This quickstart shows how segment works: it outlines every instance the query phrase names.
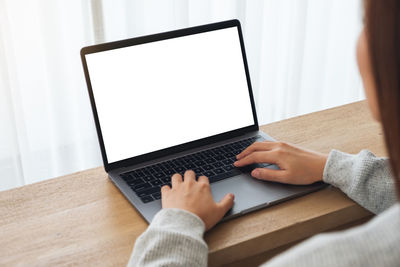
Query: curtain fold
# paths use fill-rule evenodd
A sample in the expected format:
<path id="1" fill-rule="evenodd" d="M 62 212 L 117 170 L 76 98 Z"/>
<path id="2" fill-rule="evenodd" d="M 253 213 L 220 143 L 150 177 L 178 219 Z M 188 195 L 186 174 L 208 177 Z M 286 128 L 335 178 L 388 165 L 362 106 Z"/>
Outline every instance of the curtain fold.
<path id="1" fill-rule="evenodd" d="M 259 120 L 262 124 L 359 100 L 364 98 L 362 87 L 355 60 L 355 48 L 357 36 L 361 29 L 361 0 L 217 0 L 74 0 L 70 1 L 54 0 L 0 0 L 0 190 L 6 189 L 94 167 L 100 166 L 102 162 L 79 55 L 80 47 L 106 41 L 111 41 L 235 18 L 239 19 L 242 24 L 250 72 Z"/>

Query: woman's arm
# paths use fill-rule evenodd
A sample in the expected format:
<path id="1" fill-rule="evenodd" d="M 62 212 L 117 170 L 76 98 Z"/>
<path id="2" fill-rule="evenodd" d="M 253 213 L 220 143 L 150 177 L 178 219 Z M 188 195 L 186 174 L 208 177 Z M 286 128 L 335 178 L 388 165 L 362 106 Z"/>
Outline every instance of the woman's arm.
<path id="1" fill-rule="evenodd" d="M 292 184 L 309 184 L 321 180 L 339 188 L 355 201 L 367 209 L 375 213 L 380 213 L 396 202 L 396 198 L 394 181 L 391 175 L 388 159 L 375 157 L 373 153 L 365 150 L 356 155 L 352 155 L 333 150 L 327 155 L 322 154 L 296 147 L 292 145 L 280 142 L 259 142 L 250 146 L 238 155 L 238 161 L 234 164 L 239 167 L 255 163 L 276 163 L 280 168 L 280 170 L 273 170 L 265 168 L 256 169 L 251 172 L 252 176 L 258 179 L 274 181 Z"/>
<path id="2" fill-rule="evenodd" d="M 207 244 L 203 241 L 203 234 L 205 230 L 205 226 L 202 220 L 197 216 L 192 213 L 179 209 L 162 209 L 154 218 L 147 230 L 136 240 L 132 255 L 128 264 L 129 267 L 140 266 L 207 266 L 208 250 Z"/>
<path id="3" fill-rule="evenodd" d="M 354 155 L 332 150 L 329 155 L 323 174 L 323 181 L 339 188 L 351 198 L 365 208 L 376 214 L 385 210 L 396 202 L 395 182 L 391 174 L 389 159 L 377 157 L 369 151 L 363 149 L 359 154 Z"/>
<path id="4" fill-rule="evenodd" d="M 163 186 L 161 190 L 162 196 L 162 205 L 163 209 L 157 214 L 148 228 L 136 241 L 128 266 L 207 266 L 208 248 L 203 239 L 203 232 L 213 227 L 225 214 L 233 205 L 234 196 L 228 193 L 220 202 L 216 203 L 213 199 L 208 178 L 204 176 L 200 176 L 197 181 L 193 171 L 186 171 L 183 180 L 181 174 L 174 174 L 171 179 L 172 189 L 168 186 Z"/>

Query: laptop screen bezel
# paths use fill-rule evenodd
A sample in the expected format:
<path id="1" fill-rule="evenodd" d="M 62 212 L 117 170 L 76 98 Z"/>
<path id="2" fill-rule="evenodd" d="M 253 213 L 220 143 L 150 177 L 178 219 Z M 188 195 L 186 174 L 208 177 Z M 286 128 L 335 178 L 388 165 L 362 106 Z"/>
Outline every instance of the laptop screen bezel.
<path id="1" fill-rule="evenodd" d="M 236 137 L 254 131 L 258 131 L 259 127 L 256 112 L 247 61 L 240 23 L 237 19 L 220 22 L 160 33 L 128 39 L 118 41 L 83 47 L 80 52 L 82 62 L 89 95 L 94 119 L 101 151 L 104 167 L 107 172 L 118 168 L 130 166 L 152 160 L 172 154 L 181 152 L 190 149 Z M 133 157 L 110 163 L 108 161 L 100 124 L 97 111 L 85 55 L 104 51 L 122 48 L 130 46 L 170 39 L 217 30 L 219 30 L 232 27 L 236 27 L 238 31 L 248 89 L 254 121 L 253 125 L 248 126 L 227 132 L 196 140 L 182 144 Z"/>

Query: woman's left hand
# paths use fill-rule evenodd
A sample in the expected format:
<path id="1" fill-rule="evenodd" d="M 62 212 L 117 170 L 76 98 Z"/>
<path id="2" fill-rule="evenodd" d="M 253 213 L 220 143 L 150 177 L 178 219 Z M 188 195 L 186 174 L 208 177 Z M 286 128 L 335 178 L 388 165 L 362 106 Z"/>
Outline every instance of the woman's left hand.
<path id="1" fill-rule="evenodd" d="M 216 203 L 213 198 L 208 178 L 204 176 L 200 176 L 197 181 L 196 181 L 194 172 L 190 170 L 185 172 L 183 181 L 181 174 L 174 174 L 171 179 L 172 188 L 166 185 L 161 188 L 162 198 L 162 208 L 176 208 L 185 210 L 195 214 L 202 219 L 205 224 L 207 230 L 213 227 L 217 222 L 221 220 L 228 210 L 232 208 L 233 204 L 234 196 L 233 194 L 227 194 L 220 202 Z"/>

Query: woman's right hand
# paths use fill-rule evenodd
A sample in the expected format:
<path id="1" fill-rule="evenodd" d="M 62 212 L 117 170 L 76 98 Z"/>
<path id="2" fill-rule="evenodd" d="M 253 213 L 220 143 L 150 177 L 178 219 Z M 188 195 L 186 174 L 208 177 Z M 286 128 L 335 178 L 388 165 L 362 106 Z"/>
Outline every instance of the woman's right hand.
<path id="1" fill-rule="evenodd" d="M 273 181 L 290 184 L 295 184 L 299 185 L 310 184 L 322 180 L 323 172 L 328 156 L 328 155 L 315 152 L 296 147 L 292 145 L 282 142 L 263 141 L 254 143 L 237 155 L 237 161 L 233 164 L 237 167 L 242 167 L 246 165 L 257 163 L 267 163 L 276 164 L 281 170 L 274 170 L 266 168 L 256 168 L 251 173 L 252 176 L 258 179 Z"/>

